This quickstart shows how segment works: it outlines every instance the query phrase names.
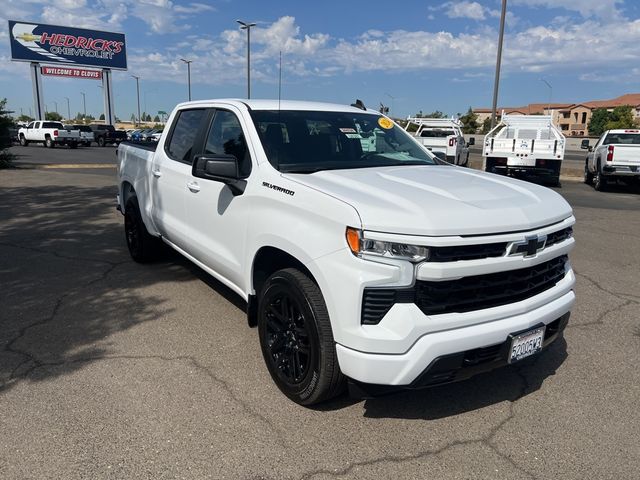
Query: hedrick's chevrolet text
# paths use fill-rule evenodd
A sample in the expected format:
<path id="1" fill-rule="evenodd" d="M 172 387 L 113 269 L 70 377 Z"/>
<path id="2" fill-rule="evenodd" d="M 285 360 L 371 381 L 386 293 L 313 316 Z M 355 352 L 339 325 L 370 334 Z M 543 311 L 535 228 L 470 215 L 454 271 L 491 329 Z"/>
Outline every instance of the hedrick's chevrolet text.
<path id="1" fill-rule="evenodd" d="M 223 99 L 182 103 L 175 108 L 157 145 L 121 144 L 118 150 L 118 207 L 123 214 L 127 244 L 134 261 L 152 261 L 163 241 L 247 300 L 248 324 L 256 326 L 266 366 L 278 388 L 294 401 L 307 406 L 334 397 L 348 384 L 362 395 L 389 389 L 423 387 L 451 382 L 537 354 L 562 334 L 575 300 L 575 277 L 567 257 L 574 244 L 572 210 L 562 197 L 548 188 L 501 176 L 451 165 L 435 157 L 389 118 L 356 102 L 351 106 L 307 102 Z"/>

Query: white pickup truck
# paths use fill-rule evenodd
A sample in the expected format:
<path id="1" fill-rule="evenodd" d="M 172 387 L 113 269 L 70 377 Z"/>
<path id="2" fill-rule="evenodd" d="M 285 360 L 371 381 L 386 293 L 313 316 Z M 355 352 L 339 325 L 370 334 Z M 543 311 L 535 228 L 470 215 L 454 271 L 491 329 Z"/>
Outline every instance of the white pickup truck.
<path id="1" fill-rule="evenodd" d="M 545 177 L 552 185 L 559 185 L 560 179 L 561 163 L 564 157 L 565 145 L 565 138 L 560 129 L 553 124 L 553 115 L 506 115 L 503 111 L 500 123 L 485 135 L 483 148 L 484 170 L 488 172 L 517 176 L 527 176 L 531 175 Z"/>
<path id="2" fill-rule="evenodd" d="M 26 127 L 20 128 L 18 132 L 18 137 L 21 145 L 26 146 L 30 143 L 43 143 L 47 148 L 52 148 L 58 145 L 66 145 L 72 148 L 76 148 L 81 141 L 79 130 L 66 129 L 62 123 L 53 121 L 34 121 L 29 123 Z"/>
<path id="3" fill-rule="evenodd" d="M 575 277 L 567 257 L 574 245 L 572 227 L 575 221 L 571 208 L 559 194 L 544 187 L 455 166 L 439 160 L 390 119 L 357 103 L 351 106 L 309 102 L 223 99 L 180 103 L 172 113 L 157 145 L 121 144 L 118 149 L 118 208 L 124 215 L 125 238 L 133 260 L 140 262 L 152 261 L 163 241 L 223 283 L 246 301 L 249 325 L 257 325 L 262 353 L 270 375 L 283 393 L 299 404 L 310 405 L 336 396 L 347 383 L 359 394 L 373 394 L 387 388 L 419 388 L 456 381 L 534 355 L 562 335 L 575 300 Z"/>
<path id="4" fill-rule="evenodd" d="M 468 144 L 465 141 L 462 131 L 462 125 L 459 120 L 438 118 L 408 117 L 405 129 L 407 132 L 413 131 L 412 135 L 426 148 L 440 158 L 452 164 L 467 166 L 469 158 L 469 146 L 475 144 L 475 139 L 471 138 Z"/>
<path id="5" fill-rule="evenodd" d="M 607 184 L 619 180 L 630 182 L 635 180 L 640 187 L 640 130 L 634 129 L 618 129 L 605 131 L 592 149 L 589 145 L 589 139 L 584 139 L 580 147 L 589 151 L 585 162 L 584 181 L 588 184 L 593 184 L 594 188 L 599 191 L 606 189 Z"/>

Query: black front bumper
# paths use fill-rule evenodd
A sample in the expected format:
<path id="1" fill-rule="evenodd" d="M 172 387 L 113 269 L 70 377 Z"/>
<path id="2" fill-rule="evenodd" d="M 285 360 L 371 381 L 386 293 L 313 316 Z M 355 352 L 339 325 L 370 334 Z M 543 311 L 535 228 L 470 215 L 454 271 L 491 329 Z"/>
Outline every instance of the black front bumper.
<path id="1" fill-rule="evenodd" d="M 395 386 L 368 384 L 349 379 L 349 394 L 355 398 L 371 398 L 404 390 L 426 388 L 465 380 L 475 375 L 508 365 L 509 346 L 511 341 L 507 339 L 502 343 L 485 347 L 460 352 L 436 358 L 410 385 Z M 543 351 L 560 336 L 566 327 L 571 313 L 567 313 L 561 317 L 547 324 L 543 344 Z"/>

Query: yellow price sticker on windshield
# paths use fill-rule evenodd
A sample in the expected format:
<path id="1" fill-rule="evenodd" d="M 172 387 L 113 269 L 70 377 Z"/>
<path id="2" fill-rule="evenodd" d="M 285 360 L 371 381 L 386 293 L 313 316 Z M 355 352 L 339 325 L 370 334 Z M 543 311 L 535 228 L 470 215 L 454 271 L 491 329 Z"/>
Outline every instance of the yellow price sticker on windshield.
<path id="1" fill-rule="evenodd" d="M 378 125 L 384 129 L 389 129 L 393 128 L 393 122 L 389 119 L 385 117 L 379 117 L 378 120 Z"/>

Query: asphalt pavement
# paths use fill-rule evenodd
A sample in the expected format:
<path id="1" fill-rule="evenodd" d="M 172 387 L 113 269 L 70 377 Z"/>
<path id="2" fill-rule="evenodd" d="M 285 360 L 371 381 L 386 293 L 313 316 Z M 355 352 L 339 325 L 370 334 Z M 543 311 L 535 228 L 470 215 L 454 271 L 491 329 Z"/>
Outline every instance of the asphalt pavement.
<path id="1" fill-rule="evenodd" d="M 501 479 L 637 479 L 640 468 L 640 320 L 640 195 L 622 187 L 602 194 L 581 183 L 566 181 L 558 191 L 573 205 L 577 219 L 575 234 L 577 246 L 570 258 L 577 273 L 577 303 L 564 337 L 532 360 L 451 385 L 363 401 L 343 397 L 315 409 L 300 408 L 279 393 L 263 364 L 256 331 L 247 326 L 244 306 L 232 292 L 177 255 L 168 253 L 164 261 L 145 266 L 132 263 L 126 250 L 121 215 L 114 210 L 114 169 L 58 169 L 0 170 L 0 479 L 149 478 L 291 479 L 374 478 Z M 86 151 L 29 147 L 24 151 L 43 152 L 42 163 L 72 163 Z M 106 157 L 94 158 L 96 164 L 107 163 L 115 148 L 85 150 Z"/>

